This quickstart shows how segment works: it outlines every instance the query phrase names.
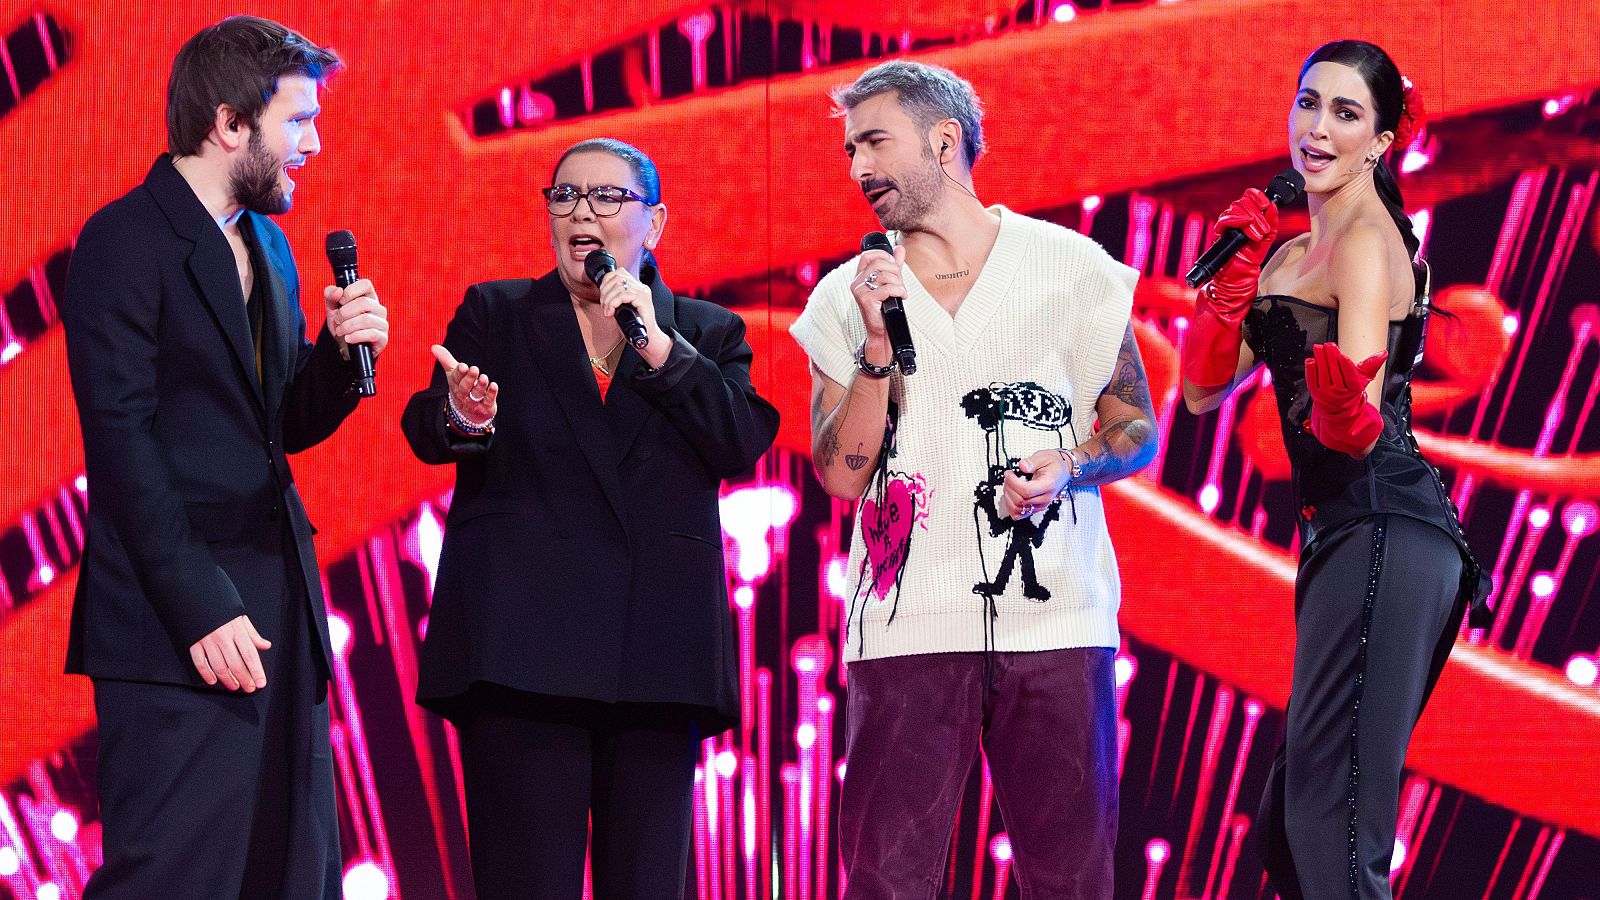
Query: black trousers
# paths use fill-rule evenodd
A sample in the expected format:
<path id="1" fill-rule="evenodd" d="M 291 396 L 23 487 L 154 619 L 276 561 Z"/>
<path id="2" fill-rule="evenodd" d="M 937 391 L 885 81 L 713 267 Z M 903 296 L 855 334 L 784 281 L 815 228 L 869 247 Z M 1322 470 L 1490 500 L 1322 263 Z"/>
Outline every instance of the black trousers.
<path id="1" fill-rule="evenodd" d="M 692 832 L 692 793 L 700 736 L 691 709 L 660 704 L 601 702 L 540 696 L 481 684 L 474 686 L 465 710 L 456 718 L 464 774 L 472 869 L 479 900 L 579 900 L 582 894 L 585 854 L 592 820 L 592 884 L 595 900 L 678 900 L 682 896 Z"/>
<path id="2" fill-rule="evenodd" d="M 1453 643 L 1465 608 L 1456 601 L 1462 563 L 1456 543 L 1435 526 L 1401 515 L 1381 515 L 1352 522 L 1326 537 L 1313 558 L 1302 561 L 1296 584 L 1296 651 L 1285 738 L 1272 768 L 1260 811 L 1264 860 L 1273 887 L 1286 900 L 1386 900 L 1391 897 L 1389 873 L 1395 838 L 1402 771 L 1409 738 Z"/>
<path id="3" fill-rule="evenodd" d="M 261 654 L 269 686 L 250 694 L 178 686 L 96 679 L 94 685 L 99 741 L 97 773 L 103 830 L 104 863 L 85 886 L 85 900 L 236 898 L 243 900 L 312 900 L 341 897 L 341 860 L 324 664 L 311 629 L 310 609 L 291 545 L 231 551 L 230 569 L 253 576 L 252 591 L 275 591 L 282 601 L 276 613 L 253 623 L 274 646 Z"/>

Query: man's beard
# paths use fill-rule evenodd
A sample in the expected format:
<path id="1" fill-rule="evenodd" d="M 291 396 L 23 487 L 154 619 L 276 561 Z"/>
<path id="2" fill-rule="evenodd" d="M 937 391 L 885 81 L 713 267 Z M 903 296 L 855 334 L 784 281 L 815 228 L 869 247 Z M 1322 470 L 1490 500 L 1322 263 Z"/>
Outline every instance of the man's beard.
<path id="1" fill-rule="evenodd" d="M 289 211 L 293 201 L 280 187 L 280 177 L 283 167 L 283 160 L 275 157 L 267 150 L 259 129 L 253 129 L 247 147 L 247 156 L 235 166 L 230 175 L 230 188 L 235 200 L 247 210 L 264 215 L 279 215 Z"/>
<path id="2" fill-rule="evenodd" d="M 880 224 L 886 229 L 900 231 L 914 230 L 922 224 L 936 204 L 942 189 L 942 175 L 935 157 L 927 151 L 921 155 L 928 165 L 893 183 L 899 195 L 894 204 L 884 216 L 880 217 Z"/>

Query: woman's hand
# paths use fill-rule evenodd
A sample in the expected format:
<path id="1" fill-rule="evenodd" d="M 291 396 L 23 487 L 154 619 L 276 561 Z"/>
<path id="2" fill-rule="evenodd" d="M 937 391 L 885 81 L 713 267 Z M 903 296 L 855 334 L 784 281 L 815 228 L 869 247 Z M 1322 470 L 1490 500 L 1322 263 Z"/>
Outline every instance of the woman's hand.
<path id="1" fill-rule="evenodd" d="M 498 384 L 492 381 L 476 367 L 457 361 L 446 347 L 434 344 L 431 352 L 444 370 L 452 406 L 461 417 L 476 425 L 494 420 L 497 410 Z"/>
<path id="2" fill-rule="evenodd" d="M 604 316 L 614 318 L 618 307 L 625 304 L 632 306 L 645 326 L 648 342 L 645 348 L 639 351 L 646 364 L 652 368 L 657 368 L 664 364 L 671 350 L 672 340 L 658 325 L 651 290 L 625 269 L 618 268 L 605 276 L 600 287 L 600 302 Z"/>

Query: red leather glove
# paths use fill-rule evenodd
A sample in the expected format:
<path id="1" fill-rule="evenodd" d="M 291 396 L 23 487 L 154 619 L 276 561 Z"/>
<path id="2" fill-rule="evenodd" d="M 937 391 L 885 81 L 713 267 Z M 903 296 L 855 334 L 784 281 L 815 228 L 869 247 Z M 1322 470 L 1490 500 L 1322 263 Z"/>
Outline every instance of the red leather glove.
<path id="1" fill-rule="evenodd" d="M 1230 384 L 1236 373 L 1243 320 L 1256 296 L 1260 269 L 1276 237 L 1278 210 L 1261 189 L 1250 188 L 1224 211 L 1213 226 L 1212 237 L 1217 240 L 1227 228 L 1238 228 L 1250 239 L 1197 294 L 1195 314 L 1185 337 L 1182 355 L 1182 372 L 1191 383 L 1199 387 L 1210 388 Z"/>
<path id="2" fill-rule="evenodd" d="M 1387 359 L 1387 351 L 1381 351 L 1358 364 L 1346 357 L 1335 343 L 1323 343 L 1313 346 L 1313 357 L 1305 362 L 1306 383 L 1312 402 L 1308 428 L 1325 447 L 1360 459 L 1383 431 L 1383 423 L 1379 410 L 1366 400 L 1365 389 Z"/>

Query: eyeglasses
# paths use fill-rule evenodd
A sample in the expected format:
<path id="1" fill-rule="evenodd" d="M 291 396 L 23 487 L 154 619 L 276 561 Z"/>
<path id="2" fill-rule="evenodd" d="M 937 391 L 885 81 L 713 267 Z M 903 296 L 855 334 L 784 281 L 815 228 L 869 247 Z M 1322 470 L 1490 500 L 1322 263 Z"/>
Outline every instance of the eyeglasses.
<path id="1" fill-rule="evenodd" d="M 627 189 L 615 186 L 601 185 L 586 191 L 580 191 L 572 185 L 563 184 L 543 189 L 542 193 L 546 200 L 548 211 L 553 215 L 564 216 L 572 213 L 580 200 L 587 199 L 590 207 L 596 217 L 608 217 L 616 215 L 627 202 L 649 203 L 645 198 Z"/>

